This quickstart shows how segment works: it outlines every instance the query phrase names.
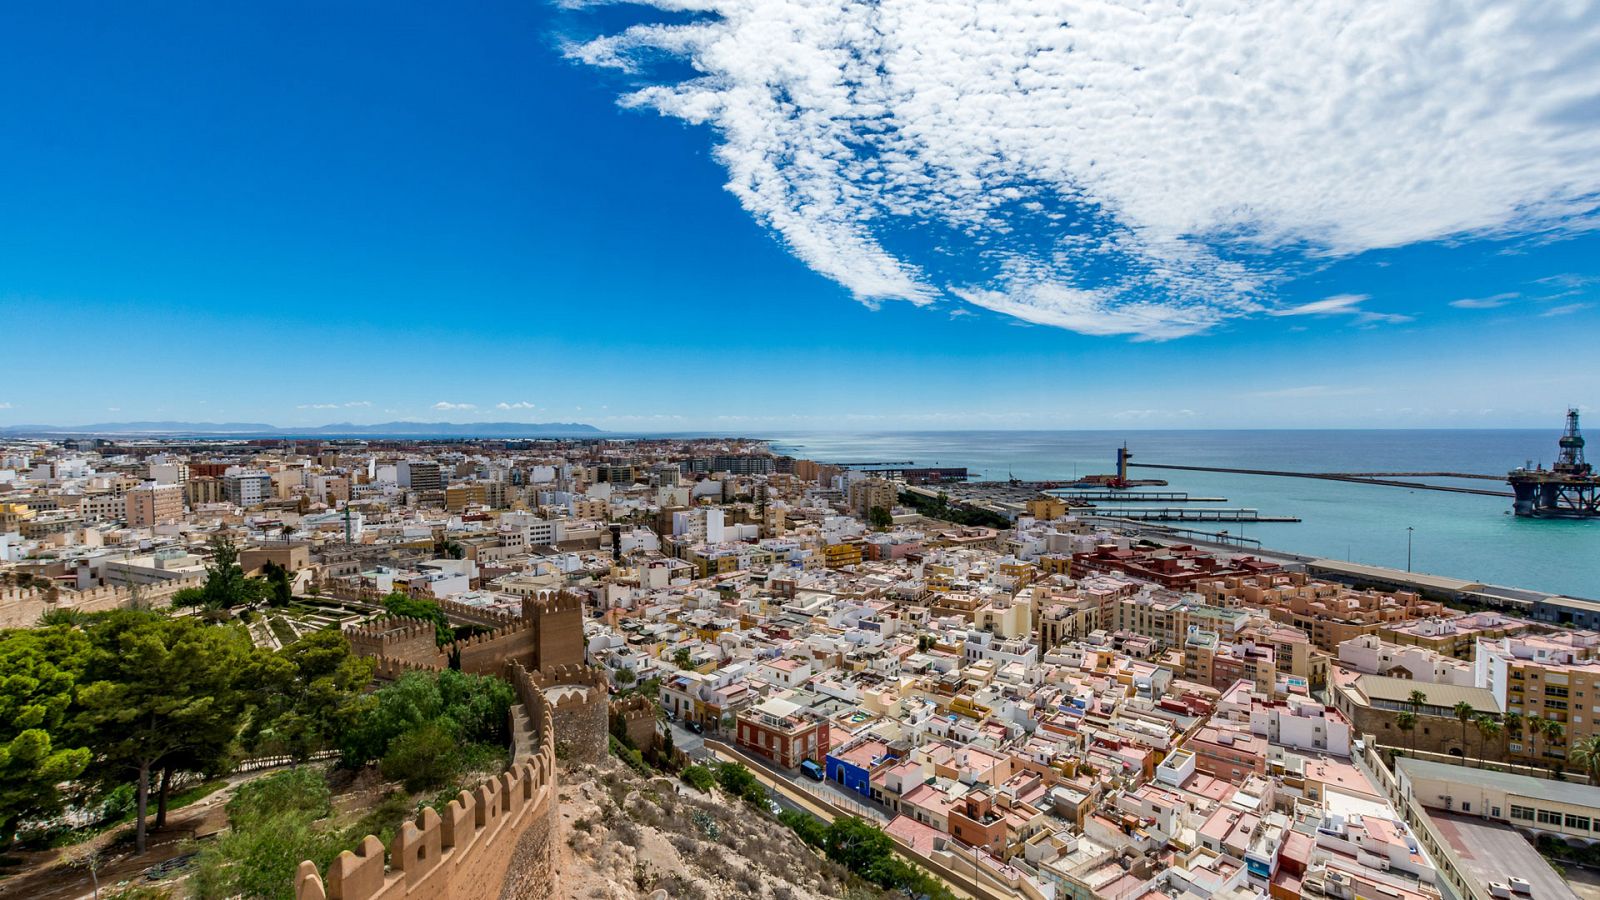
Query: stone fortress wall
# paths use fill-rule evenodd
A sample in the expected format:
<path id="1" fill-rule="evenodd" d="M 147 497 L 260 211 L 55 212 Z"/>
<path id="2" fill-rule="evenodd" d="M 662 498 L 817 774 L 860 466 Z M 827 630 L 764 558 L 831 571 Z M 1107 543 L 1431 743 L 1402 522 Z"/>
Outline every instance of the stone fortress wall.
<path id="1" fill-rule="evenodd" d="M 302 862 L 294 880 L 295 900 L 539 900 L 549 897 L 553 886 L 554 853 L 553 832 L 558 802 L 556 795 L 556 730 L 550 705 L 529 671 L 513 662 L 506 672 L 520 699 L 512 712 L 514 743 L 511 769 L 452 800 L 442 812 L 426 807 L 415 820 L 404 823 L 388 848 L 369 834 L 355 851 L 344 851 L 322 876 L 311 861 Z"/>
<path id="2" fill-rule="evenodd" d="M 302 862 L 294 883 L 296 900 L 543 900 L 550 895 L 553 881 L 556 761 L 597 762 L 607 753 L 610 712 L 608 679 L 603 671 L 586 664 L 582 630 L 582 596 L 573 593 L 547 593 L 524 600 L 522 617 L 450 603 L 441 604 L 450 620 L 492 627 L 493 631 L 455 642 L 459 668 L 467 673 L 507 677 L 519 699 L 512 711 L 513 755 L 510 770 L 451 801 L 443 812 L 424 808 L 415 821 L 404 824 L 389 847 L 369 835 L 355 851 L 344 851 L 323 876 L 310 861 Z M 345 630 L 356 653 L 376 659 L 375 677 L 392 681 L 409 671 L 441 671 L 451 666 L 451 652 L 437 648 L 433 623 L 392 617 Z"/>
<path id="3" fill-rule="evenodd" d="M 89 613 L 129 608 L 135 599 L 144 607 L 162 607 L 170 604 L 172 596 L 183 588 L 203 586 L 203 575 L 190 575 L 158 583 L 139 586 L 135 591 L 120 585 L 99 586 L 82 591 L 59 589 L 56 602 L 48 602 L 45 589 L 12 587 L 0 589 L 0 629 L 34 627 L 44 614 L 53 610 L 68 609 Z"/>

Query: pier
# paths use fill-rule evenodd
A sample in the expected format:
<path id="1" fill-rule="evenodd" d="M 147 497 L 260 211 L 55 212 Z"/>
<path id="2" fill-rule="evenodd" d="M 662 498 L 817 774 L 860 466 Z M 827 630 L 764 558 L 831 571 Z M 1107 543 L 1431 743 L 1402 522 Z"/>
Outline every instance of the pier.
<path id="1" fill-rule="evenodd" d="M 1299 517 L 1287 516 L 1262 515 L 1254 508 L 1141 507 L 1104 509 L 1093 507 L 1093 515 L 1103 514 L 1135 521 L 1166 522 L 1232 522 L 1289 523 L 1302 521 Z"/>
<path id="2" fill-rule="evenodd" d="M 1514 496 L 1511 492 L 1462 487 L 1436 485 L 1417 482 L 1403 481 L 1341 473 L 1320 473 L 1183 465 L 1140 463 L 1129 463 L 1130 466 L 1155 469 L 1301 478 L 1396 487 L 1509 498 Z M 1461 477 L 1453 474 L 1447 477 Z"/>
<path id="3" fill-rule="evenodd" d="M 1055 496 L 1070 500 L 1135 502 L 1140 501 L 1156 502 L 1199 503 L 1220 503 L 1227 502 L 1227 498 L 1219 497 L 1192 497 L 1187 492 L 1175 491 L 1135 491 L 1055 489 L 1047 492 Z"/>

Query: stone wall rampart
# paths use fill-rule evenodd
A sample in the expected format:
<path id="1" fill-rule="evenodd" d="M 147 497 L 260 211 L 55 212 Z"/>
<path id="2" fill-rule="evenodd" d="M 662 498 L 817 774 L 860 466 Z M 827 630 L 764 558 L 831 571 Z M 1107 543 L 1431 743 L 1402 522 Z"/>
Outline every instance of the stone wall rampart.
<path id="1" fill-rule="evenodd" d="M 309 860 L 301 863 L 293 886 L 298 900 L 546 900 L 553 888 L 553 832 L 556 809 L 556 730 L 551 707 L 524 668 L 513 663 L 505 672 L 521 700 L 512 717 L 524 733 L 516 743 L 511 769 L 452 800 L 441 812 L 427 807 L 414 820 L 404 823 L 387 849 L 376 837 L 368 835 L 356 850 L 342 853 L 323 876 Z"/>

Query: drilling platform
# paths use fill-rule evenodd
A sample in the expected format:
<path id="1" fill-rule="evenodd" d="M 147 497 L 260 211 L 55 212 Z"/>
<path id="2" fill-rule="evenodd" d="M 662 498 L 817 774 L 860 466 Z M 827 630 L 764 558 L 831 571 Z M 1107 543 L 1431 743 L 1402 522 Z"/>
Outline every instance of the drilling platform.
<path id="1" fill-rule="evenodd" d="M 1514 491 L 1514 513 L 1520 517 L 1549 518 L 1585 518 L 1600 517 L 1600 481 L 1591 465 L 1585 462 L 1583 450 L 1585 443 L 1579 428 L 1579 413 L 1577 409 L 1569 409 L 1566 418 L 1566 428 L 1559 442 L 1558 461 L 1550 468 L 1526 466 L 1511 471 L 1506 479 Z"/>

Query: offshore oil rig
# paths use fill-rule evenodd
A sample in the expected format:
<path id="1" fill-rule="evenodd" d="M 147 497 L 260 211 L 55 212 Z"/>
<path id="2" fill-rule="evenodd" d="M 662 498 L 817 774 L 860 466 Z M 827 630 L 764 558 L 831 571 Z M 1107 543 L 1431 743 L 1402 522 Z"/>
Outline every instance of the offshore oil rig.
<path id="1" fill-rule="evenodd" d="M 1579 430 L 1579 413 L 1577 409 L 1569 409 L 1566 418 L 1566 428 L 1560 440 L 1558 461 L 1550 468 L 1524 466 L 1510 472 L 1507 479 L 1514 491 L 1514 511 L 1517 516 L 1543 518 L 1581 518 L 1600 517 L 1600 481 L 1591 465 L 1585 462 L 1583 450 L 1585 442 Z"/>

